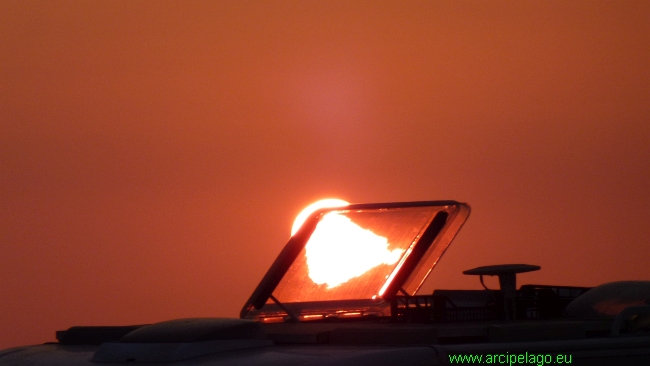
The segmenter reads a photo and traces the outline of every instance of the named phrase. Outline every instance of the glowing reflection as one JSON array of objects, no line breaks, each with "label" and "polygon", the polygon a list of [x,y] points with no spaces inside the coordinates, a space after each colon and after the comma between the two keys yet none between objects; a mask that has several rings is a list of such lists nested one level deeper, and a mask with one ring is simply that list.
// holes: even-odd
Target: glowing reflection
[{"label": "glowing reflection", "polygon": [[626,308],[632,306],[640,306],[647,305],[645,301],[641,300],[633,301],[635,300],[629,300],[627,301],[617,298],[601,301],[593,305],[592,308],[601,314],[604,314],[609,316],[613,316],[617,315]]},{"label": "glowing reflection", "polygon": [[323,216],[306,246],[306,258],[310,279],[317,284],[327,284],[328,289],[335,287],[365,273],[371,269],[382,264],[395,264],[399,259],[404,251],[400,249],[388,250],[388,238],[377,235],[370,230],[364,229],[351,221],[348,217],[335,212],[331,212]]}]

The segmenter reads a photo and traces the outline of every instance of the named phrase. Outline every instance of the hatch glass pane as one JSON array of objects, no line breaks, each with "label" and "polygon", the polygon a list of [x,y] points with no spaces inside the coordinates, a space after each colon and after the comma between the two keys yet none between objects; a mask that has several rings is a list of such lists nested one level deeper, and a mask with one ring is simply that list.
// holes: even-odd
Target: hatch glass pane
[{"label": "hatch glass pane", "polygon": [[412,207],[354,210],[334,210],[322,214],[316,227],[309,240],[272,294],[282,303],[341,300],[374,299],[381,295],[412,249],[414,245],[437,213],[446,208],[439,206],[428,206],[424,207]]}]

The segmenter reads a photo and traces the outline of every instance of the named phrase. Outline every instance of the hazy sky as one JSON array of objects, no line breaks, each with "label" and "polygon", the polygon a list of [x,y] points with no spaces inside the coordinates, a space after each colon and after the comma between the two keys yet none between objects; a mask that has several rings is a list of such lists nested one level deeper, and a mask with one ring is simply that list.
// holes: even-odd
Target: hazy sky
[{"label": "hazy sky", "polygon": [[520,276],[520,282],[590,286],[613,280],[650,279],[650,194],[650,2],[646,1],[202,1],[0,1],[0,348],[54,340],[54,332],[75,325],[119,325],[148,323],[184,317],[235,317],[288,238],[294,216],[305,206],[320,198],[335,197],[358,203],[446,199],[468,202],[472,214],[434,273],[430,287],[481,288],[476,278],[461,275],[463,270],[487,264],[524,263],[541,265],[543,270]]}]

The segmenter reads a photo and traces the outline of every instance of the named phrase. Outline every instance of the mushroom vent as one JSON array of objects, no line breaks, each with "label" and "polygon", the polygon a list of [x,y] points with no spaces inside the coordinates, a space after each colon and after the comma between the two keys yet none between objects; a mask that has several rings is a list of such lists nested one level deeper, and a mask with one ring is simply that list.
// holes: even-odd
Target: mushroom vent
[{"label": "mushroom vent", "polygon": [[169,362],[178,361],[221,352],[250,348],[271,346],[273,342],[269,340],[259,324],[249,320],[236,319],[204,318],[182,319],[163,322],[143,327],[133,331],[123,337],[119,342],[102,344],[92,357],[91,362]]},{"label": "mushroom vent", "polygon": [[210,318],[194,318],[190,319],[181,319],[162,322],[146,326],[133,331],[124,336],[120,341],[122,343],[175,343],[196,342],[216,340],[249,339],[266,339],[267,337],[259,323],[253,321],[240,319]]}]

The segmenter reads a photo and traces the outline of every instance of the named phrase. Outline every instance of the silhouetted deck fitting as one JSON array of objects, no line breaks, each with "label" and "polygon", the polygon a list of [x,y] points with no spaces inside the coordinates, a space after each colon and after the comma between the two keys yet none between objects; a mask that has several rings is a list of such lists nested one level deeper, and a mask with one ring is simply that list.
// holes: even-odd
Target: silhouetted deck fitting
[{"label": "silhouetted deck fitting", "polygon": [[505,320],[516,320],[516,274],[540,270],[542,268],[536,265],[520,264],[503,264],[499,265],[484,266],[464,271],[463,274],[468,275],[479,275],[480,277],[481,284],[487,289],[483,282],[482,275],[498,276],[501,290],[503,294],[504,304],[504,312]]}]

